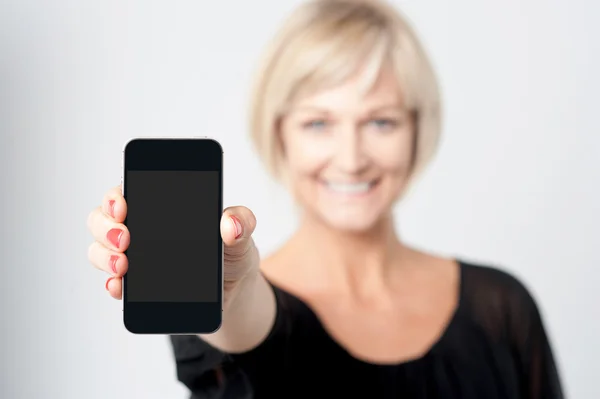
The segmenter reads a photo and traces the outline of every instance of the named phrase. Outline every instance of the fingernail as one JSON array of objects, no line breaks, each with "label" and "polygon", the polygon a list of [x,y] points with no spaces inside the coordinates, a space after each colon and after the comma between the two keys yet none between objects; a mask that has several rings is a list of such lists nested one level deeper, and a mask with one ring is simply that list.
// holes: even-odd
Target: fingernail
[{"label": "fingernail", "polygon": [[111,255],[110,257],[109,264],[111,269],[114,274],[117,274],[116,263],[118,261],[119,257],[118,255]]},{"label": "fingernail", "polygon": [[115,228],[110,230],[107,234],[107,238],[111,244],[117,248],[119,248],[120,244],[120,240],[122,236],[123,232],[122,230]]},{"label": "fingernail", "polygon": [[232,216],[230,217],[234,226],[235,232],[235,238],[237,239],[241,236],[243,232],[241,223],[240,222],[235,216]]},{"label": "fingernail", "polygon": [[111,217],[114,217],[114,212],[115,200],[109,200],[108,205],[108,212]]},{"label": "fingernail", "polygon": [[108,288],[110,281],[114,278],[112,277],[111,277],[107,279],[105,286],[105,287],[108,292],[109,288]]}]

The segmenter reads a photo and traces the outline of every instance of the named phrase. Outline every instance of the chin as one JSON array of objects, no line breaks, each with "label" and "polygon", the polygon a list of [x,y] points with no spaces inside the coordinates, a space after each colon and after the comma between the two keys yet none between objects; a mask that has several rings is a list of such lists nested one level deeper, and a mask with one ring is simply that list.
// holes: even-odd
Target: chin
[{"label": "chin", "polygon": [[382,218],[381,213],[370,211],[366,213],[353,212],[341,212],[339,210],[319,210],[319,217],[323,223],[333,230],[337,230],[341,232],[358,233],[366,232],[372,230]]}]

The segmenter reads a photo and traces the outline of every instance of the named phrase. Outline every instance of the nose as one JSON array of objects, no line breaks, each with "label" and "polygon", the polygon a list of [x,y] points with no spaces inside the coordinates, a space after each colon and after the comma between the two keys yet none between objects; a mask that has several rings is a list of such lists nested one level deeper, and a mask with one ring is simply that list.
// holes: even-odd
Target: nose
[{"label": "nose", "polygon": [[335,152],[335,166],[342,172],[350,174],[357,174],[363,171],[367,166],[368,160],[363,147],[363,140],[357,128],[352,126],[347,126],[340,130],[337,138]]}]

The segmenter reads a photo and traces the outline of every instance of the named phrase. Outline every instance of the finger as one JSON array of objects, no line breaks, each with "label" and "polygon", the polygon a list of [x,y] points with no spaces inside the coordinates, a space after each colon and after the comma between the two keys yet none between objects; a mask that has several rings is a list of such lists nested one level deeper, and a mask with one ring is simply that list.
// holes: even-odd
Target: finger
[{"label": "finger", "polygon": [[110,277],[106,280],[105,284],[105,288],[114,299],[121,299],[122,297],[122,278],[114,277]]},{"label": "finger", "polygon": [[234,207],[230,207],[225,210],[221,219],[221,233],[225,247],[233,248],[243,245],[253,233],[256,226],[256,219],[253,213],[248,208],[241,206]]},{"label": "finger", "polygon": [[227,208],[224,212],[221,221],[221,232],[224,244],[224,260],[228,265],[225,273],[242,273],[255,264],[258,258],[258,254],[252,236],[256,226],[256,219],[254,215],[248,208],[240,206]]},{"label": "finger", "polygon": [[95,240],[102,244],[107,248],[120,252],[125,251],[129,245],[130,241],[130,235],[127,227],[120,223],[116,222],[102,212],[101,207],[98,207],[88,215],[88,228],[92,234]]},{"label": "finger", "polygon": [[240,278],[254,268],[258,268],[259,260],[258,252],[252,238],[252,234],[256,226],[256,220],[253,213],[247,208],[239,206],[228,208],[224,211],[221,221],[221,232],[224,244],[224,259],[225,267],[223,273],[225,283],[239,281]]},{"label": "finger", "polygon": [[110,274],[114,277],[122,277],[127,272],[128,266],[128,259],[124,254],[109,249],[97,241],[89,246],[88,253],[88,258],[91,264],[96,268]]},{"label": "finger", "polygon": [[111,218],[116,222],[120,223],[124,221],[126,217],[127,211],[127,204],[123,196],[122,191],[122,184],[109,190],[105,195],[102,202],[102,209],[105,215],[109,216]]}]

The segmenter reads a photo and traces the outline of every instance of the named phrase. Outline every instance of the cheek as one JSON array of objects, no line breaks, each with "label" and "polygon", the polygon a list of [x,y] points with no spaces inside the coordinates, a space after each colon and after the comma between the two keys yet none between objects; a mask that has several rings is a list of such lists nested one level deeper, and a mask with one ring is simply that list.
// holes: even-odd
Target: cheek
[{"label": "cheek", "polygon": [[318,173],[328,161],[329,153],[327,146],[315,140],[290,135],[284,140],[286,158],[286,162],[290,172],[294,175],[310,175]]},{"label": "cheek", "polygon": [[402,134],[382,140],[379,140],[371,146],[370,154],[375,163],[382,171],[397,174],[403,174],[407,173],[412,161],[413,151],[413,145],[412,138],[407,134]]}]

